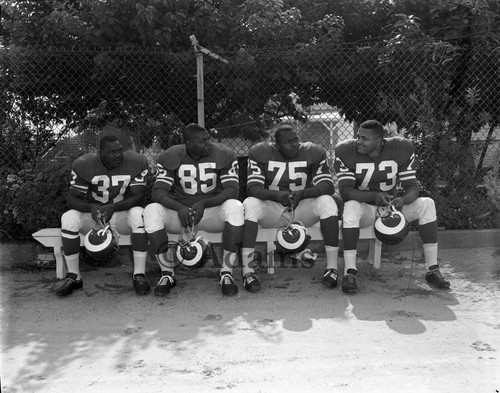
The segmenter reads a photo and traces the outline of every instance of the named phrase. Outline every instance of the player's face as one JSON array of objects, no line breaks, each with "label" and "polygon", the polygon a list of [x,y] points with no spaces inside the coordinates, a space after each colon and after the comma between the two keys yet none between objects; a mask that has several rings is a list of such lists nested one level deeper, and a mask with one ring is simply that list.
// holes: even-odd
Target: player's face
[{"label": "player's face", "polygon": [[369,155],[378,153],[381,146],[381,139],[375,131],[369,129],[359,128],[357,135],[356,145],[357,153],[364,155]]},{"label": "player's face", "polygon": [[100,153],[101,159],[103,163],[107,168],[112,169],[121,166],[123,159],[123,148],[119,141],[115,141],[111,142],[107,142],[103,149]]},{"label": "player's face", "polygon": [[186,146],[190,154],[194,156],[204,157],[209,155],[212,151],[213,145],[210,134],[206,131],[196,132],[191,134],[189,138],[186,142]]},{"label": "player's face", "polygon": [[282,154],[284,158],[289,159],[297,157],[299,152],[299,148],[300,142],[296,131],[292,130],[285,130],[287,131],[282,131],[279,137],[276,141],[276,146],[278,150]]}]

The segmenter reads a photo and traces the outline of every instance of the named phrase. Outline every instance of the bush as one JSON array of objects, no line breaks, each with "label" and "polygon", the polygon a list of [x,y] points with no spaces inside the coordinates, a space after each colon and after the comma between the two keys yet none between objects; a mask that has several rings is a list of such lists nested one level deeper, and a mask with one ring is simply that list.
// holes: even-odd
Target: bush
[{"label": "bush", "polygon": [[438,225],[450,230],[461,229],[484,229],[493,227],[493,220],[495,208],[487,194],[487,190],[482,186],[475,186],[471,188],[448,186],[440,188],[429,196],[435,200],[438,219]]},{"label": "bush", "polygon": [[9,179],[0,188],[0,229],[0,240],[25,240],[30,239],[33,232],[46,227],[60,227],[60,217],[67,209],[66,201],[69,183],[70,171],[68,163],[52,163],[35,173],[27,171],[20,171],[15,175],[11,175],[7,178],[6,170],[1,171],[3,179]]}]

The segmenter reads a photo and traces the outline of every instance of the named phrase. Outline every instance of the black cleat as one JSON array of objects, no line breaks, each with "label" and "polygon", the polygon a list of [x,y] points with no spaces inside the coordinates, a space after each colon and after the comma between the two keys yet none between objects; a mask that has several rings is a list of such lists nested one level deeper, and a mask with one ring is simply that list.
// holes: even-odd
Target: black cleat
[{"label": "black cleat", "polygon": [[348,269],[347,273],[344,275],[341,288],[343,292],[348,293],[353,293],[357,292],[358,288],[357,281],[357,270],[353,269]]},{"label": "black cleat", "polygon": [[157,296],[163,296],[167,295],[170,291],[170,289],[176,286],[176,281],[174,277],[170,274],[164,274],[160,279],[156,286],[154,290],[154,295]]},{"label": "black cleat", "polygon": [[73,291],[74,290],[81,289],[83,286],[83,279],[77,280],[78,275],[74,273],[67,273],[66,277],[63,283],[56,291],[56,295],[59,296],[65,296],[70,295]]},{"label": "black cleat", "polygon": [[252,272],[253,273],[247,273],[243,278],[243,285],[246,290],[253,293],[259,292],[261,288],[261,284],[256,275]]},{"label": "black cleat", "polygon": [[337,287],[338,283],[338,273],[336,269],[327,269],[323,275],[322,277],[322,281],[324,285],[330,288],[334,288]]},{"label": "black cleat", "polygon": [[223,295],[232,296],[237,294],[238,292],[238,287],[231,273],[227,272],[223,272],[225,273],[221,273],[220,280],[221,289],[223,294]]},{"label": "black cleat", "polygon": [[426,273],[425,280],[430,284],[431,284],[437,288],[442,289],[448,289],[450,286],[450,282],[445,279],[444,278],[438,268],[436,268]]},{"label": "black cleat", "polygon": [[150,286],[147,280],[146,279],[144,274],[137,274],[133,276],[133,284],[135,291],[138,295],[143,295],[147,294],[150,290]]}]

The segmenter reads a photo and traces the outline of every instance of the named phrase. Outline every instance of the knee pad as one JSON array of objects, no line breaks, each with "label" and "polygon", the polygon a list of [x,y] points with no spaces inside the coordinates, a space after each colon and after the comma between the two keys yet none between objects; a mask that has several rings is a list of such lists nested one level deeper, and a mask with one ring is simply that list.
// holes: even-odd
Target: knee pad
[{"label": "knee pad", "polygon": [[428,197],[421,197],[416,200],[416,203],[418,200],[418,205],[417,209],[418,215],[419,225],[424,225],[437,220],[436,210],[435,203],[433,199]]},{"label": "knee pad", "polygon": [[224,221],[234,226],[244,226],[244,206],[239,200],[235,199],[228,199],[222,204],[221,209],[222,214]]},{"label": "knee pad", "polygon": [[128,217],[127,222],[133,233],[143,233],[145,232],[144,227],[144,220],[143,218],[144,208],[143,208],[139,206],[136,206],[128,210]]},{"label": "knee pad", "polygon": [[143,214],[144,226],[147,233],[155,232],[164,229],[163,216],[164,206],[158,203],[149,203],[144,209]]},{"label": "knee pad", "polygon": [[342,219],[344,228],[359,228],[362,215],[362,206],[360,202],[351,200],[344,203],[344,209]]},{"label": "knee pad", "polygon": [[258,222],[261,217],[262,213],[262,200],[254,197],[248,197],[243,201],[244,211],[244,216],[245,220],[248,220],[254,222]]},{"label": "knee pad", "polygon": [[317,198],[316,207],[317,205],[317,212],[320,219],[325,219],[334,216],[338,216],[338,208],[336,203],[332,197],[328,195],[322,195]]},{"label": "knee pad", "polygon": [[73,209],[65,212],[61,217],[61,229],[71,232],[79,232],[81,224],[81,212]]}]

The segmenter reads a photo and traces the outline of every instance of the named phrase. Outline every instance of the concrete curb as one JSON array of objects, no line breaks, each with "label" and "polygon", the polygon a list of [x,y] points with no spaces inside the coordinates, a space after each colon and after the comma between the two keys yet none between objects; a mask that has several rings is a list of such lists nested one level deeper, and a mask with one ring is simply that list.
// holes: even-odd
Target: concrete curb
[{"label": "concrete curb", "polygon": [[[438,241],[439,249],[475,248],[494,247],[500,247],[500,229],[475,229],[473,230],[444,230],[438,232]],[[401,244],[394,246],[383,245],[383,251],[391,252],[404,251],[409,251],[422,248],[422,243],[419,235],[417,231],[412,231]]]}]

